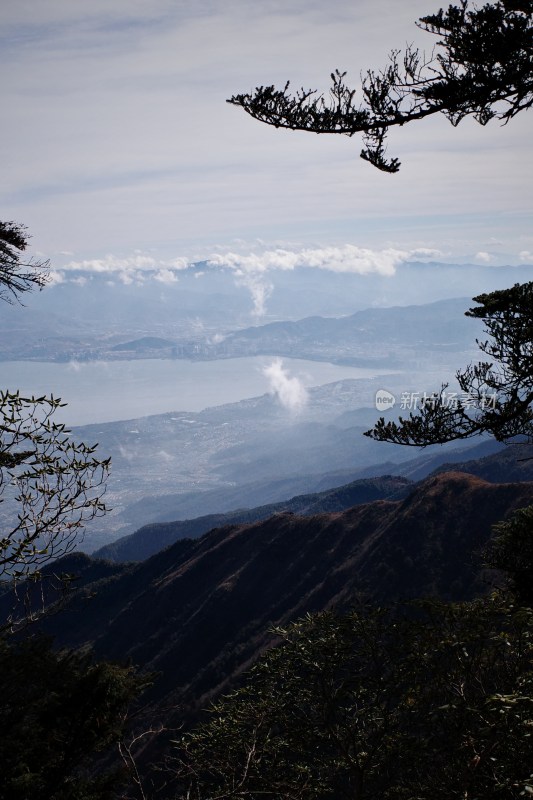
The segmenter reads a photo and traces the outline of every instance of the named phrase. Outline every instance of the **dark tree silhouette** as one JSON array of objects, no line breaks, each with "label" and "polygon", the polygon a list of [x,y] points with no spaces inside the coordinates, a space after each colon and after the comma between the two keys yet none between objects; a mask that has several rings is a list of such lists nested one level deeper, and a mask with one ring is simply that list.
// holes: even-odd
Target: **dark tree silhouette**
[{"label": "dark tree silhouette", "polygon": [[419,447],[472,437],[484,433],[489,433],[502,443],[514,440],[533,443],[533,281],[512,288],[481,295],[473,298],[479,305],[466,312],[467,316],[479,318],[485,322],[488,339],[484,341],[477,340],[480,350],[490,359],[457,371],[456,376],[462,393],[446,394],[444,385],[441,391],[430,396],[420,405],[416,414],[410,414],[408,418],[385,422],[383,416],[366,435],[377,440]]},{"label": "dark tree silhouette", "polygon": [[19,295],[37,288],[40,289],[47,283],[49,262],[34,259],[22,260],[22,255],[30,242],[24,226],[11,221],[7,222],[0,221],[0,299],[10,302],[17,299]]},{"label": "dark tree silhouette", "polygon": [[0,639],[0,767],[1,773],[0,796],[2,800],[113,800],[127,796],[118,792],[126,776],[118,769],[106,767],[101,759],[115,749],[127,727],[130,705],[151,680],[135,673],[134,669],[104,662],[94,662],[90,653],[66,651],[54,652],[48,640],[33,637],[21,643]]},{"label": "dark tree silhouette", "polygon": [[506,124],[518,113],[532,106],[533,100],[533,0],[503,0],[471,9],[465,1],[420,19],[417,26],[437,38],[430,57],[415,48],[393,51],[385,68],[379,71],[368,70],[362,78],[362,103],[356,104],[356,92],[345,81],[346,73],[337,70],[331,74],[332,83],[329,100],[314,90],[299,89],[294,95],[289,92],[289,81],[281,90],[272,85],[257,87],[254,92],[234,95],[227,102],[242,108],[255,119],[278,128],[344,135],[363,134],[365,144],[360,156],[384,172],[398,172],[400,161],[386,157],[385,140],[389,129],[439,113],[443,114],[454,126],[467,116],[472,116],[483,126],[494,118]]},{"label": "dark tree silhouette", "polygon": [[[110,459],[99,460],[95,455],[96,447],[75,442],[64,425],[55,421],[54,415],[63,404],[58,397],[22,397],[19,392],[0,385],[0,581],[11,577],[15,582],[28,576],[39,577],[39,567],[72,550],[86,522],[106,511],[104,499]],[[0,222],[0,300],[12,302],[25,292],[45,286],[48,264],[31,258],[23,262],[20,257],[30,242],[25,227],[15,222]],[[12,626],[12,619],[3,622],[8,628]],[[0,625],[0,632],[6,628]]]}]

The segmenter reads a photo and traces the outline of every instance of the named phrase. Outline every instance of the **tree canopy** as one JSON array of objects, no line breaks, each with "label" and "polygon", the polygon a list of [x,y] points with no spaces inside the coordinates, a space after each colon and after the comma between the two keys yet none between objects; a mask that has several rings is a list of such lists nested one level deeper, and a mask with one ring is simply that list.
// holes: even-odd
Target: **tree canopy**
[{"label": "tree canopy", "polygon": [[120,741],[127,721],[129,706],[150,680],[142,678],[131,668],[107,663],[95,663],[89,653],[53,652],[49,640],[32,638],[24,642],[15,643],[0,639],[0,800],[112,800],[118,797],[117,791],[123,777],[116,768],[107,770],[98,760]]},{"label": "tree canopy", "polygon": [[476,342],[488,359],[460,370],[455,374],[462,393],[446,393],[446,386],[422,400],[415,414],[387,422],[382,416],[366,435],[377,440],[422,447],[432,444],[468,438],[487,432],[501,442],[514,440],[533,442],[533,282],[476,296],[474,300],[478,305],[465,312],[467,316],[481,319],[485,322],[488,339]]},{"label": "tree canopy", "polygon": [[[96,458],[96,446],[76,442],[64,424],[56,422],[54,416],[64,403],[52,396],[22,396],[18,390],[0,386],[0,580],[10,577],[16,580],[29,576],[38,577],[40,566],[72,550],[87,521],[105,512],[104,496],[110,460]],[[12,222],[0,222],[0,299],[9,302],[20,299],[20,295],[35,288],[41,288],[46,284],[48,263],[31,259],[22,263],[20,254],[27,248],[29,238],[23,225]]]},{"label": "tree canopy", "polygon": [[368,70],[362,78],[361,92],[362,101],[357,105],[356,91],[345,82],[346,73],[336,70],[331,74],[332,86],[327,99],[315,90],[300,89],[294,94],[289,93],[290,81],[281,90],[272,85],[257,87],[254,92],[235,94],[227,102],[242,108],[252,117],[276,128],[345,135],[363,134],[364,146],[360,156],[384,172],[396,173],[401,165],[397,158],[387,158],[385,142],[389,129],[441,113],[455,126],[467,116],[473,116],[482,126],[495,119],[505,124],[520,112],[531,107],[533,100],[533,0],[502,0],[475,8],[464,0],[459,4],[421,18],[417,26],[436,38],[430,56],[413,47],[391,52],[387,66],[378,71]]},{"label": "tree canopy", "polygon": [[177,743],[173,769],[179,787],[175,796],[190,800],[208,798],[254,800],[259,797],[303,800],[327,797],[350,800],[395,800],[469,798],[512,800],[533,792],[530,775],[533,747],[531,735],[533,627],[532,610],[517,609],[496,598],[464,604],[418,603],[390,610],[362,609],[342,615],[328,613],[311,616],[277,632],[283,643],[269,652],[250,673],[245,686],[212,708],[212,719]]},{"label": "tree canopy", "polygon": [[96,447],[74,442],[64,424],[55,422],[53,415],[62,405],[60,400],[49,397],[21,397],[19,393],[0,390],[0,518],[2,525],[0,544],[0,577],[9,576],[21,578],[33,573],[42,565],[66,553],[75,546],[78,536],[87,521],[106,512],[106,508],[103,500],[110,459],[99,460],[95,455]]},{"label": "tree canopy", "polygon": [[11,302],[27,291],[41,288],[47,283],[49,262],[31,258],[23,261],[22,255],[29,245],[29,237],[24,226],[12,221],[6,222],[0,221],[0,299]]}]

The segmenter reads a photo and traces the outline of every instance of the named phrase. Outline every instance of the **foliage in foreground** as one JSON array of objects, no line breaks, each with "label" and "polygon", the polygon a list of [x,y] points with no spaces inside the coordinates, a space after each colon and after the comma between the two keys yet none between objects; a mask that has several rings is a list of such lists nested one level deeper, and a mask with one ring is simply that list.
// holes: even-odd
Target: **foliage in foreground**
[{"label": "foliage in foreground", "polygon": [[214,707],[211,721],[178,742],[174,767],[179,786],[176,796],[191,798],[337,798],[395,800],[470,798],[517,798],[533,790],[530,779],[533,761],[533,611],[508,604],[496,596],[471,603],[451,605],[426,602],[387,610],[362,610],[339,616],[329,612],[308,618],[278,632],[284,643],[271,651],[254,667],[245,686]]},{"label": "foliage in foreground", "polygon": [[96,447],[74,442],[64,425],[55,421],[53,415],[61,405],[60,401],[51,397],[25,398],[18,393],[0,390],[0,503],[5,503],[12,511],[4,517],[0,546],[0,577],[9,576],[21,578],[35,571],[41,565],[59,557],[72,549],[81,530],[87,521],[106,512],[103,496],[110,460],[99,460],[94,455]]},{"label": "foliage in foreground", "polygon": [[511,518],[500,522],[494,526],[494,534],[485,554],[485,559],[488,566],[503,571],[507,577],[507,587],[512,593],[518,603],[528,606],[533,608],[533,505],[517,510]]},{"label": "foliage in foreground", "polygon": [[[63,404],[55,397],[22,397],[19,391],[0,386],[0,578],[3,590],[8,584],[7,578],[15,588],[18,581],[30,577],[35,583],[40,577],[39,568],[73,549],[87,521],[107,511],[103,500],[111,459],[97,459],[95,446],[75,442],[64,425],[55,421],[54,415]],[[22,258],[30,240],[24,226],[14,222],[0,221],[0,300],[8,302],[18,301],[25,292],[45,287],[48,278],[48,262]],[[29,602],[31,593],[27,593],[22,604],[16,591],[14,595],[15,613],[0,622],[0,630],[15,629],[44,612],[43,602],[32,608]]]},{"label": "foliage in foreground", "polygon": [[103,754],[120,739],[127,716],[128,706],[146,683],[130,669],[107,663],[93,663],[91,655],[72,652],[54,652],[47,640],[33,638],[19,645],[0,638],[0,800],[112,800],[121,777],[118,772],[99,769],[93,774],[98,757]]},{"label": "foliage in foreground", "polygon": [[366,435],[377,440],[413,446],[423,446],[469,438],[486,432],[502,443],[512,441],[533,442],[533,281],[472,298],[478,305],[467,311],[465,315],[484,320],[488,339],[476,342],[487,359],[457,372],[456,376],[462,395],[456,392],[457,398],[450,403],[450,395],[445,393],[446,385],[425,400],[415,413],[395,421],[387,421],[382,417]]},{"label": "foliage in foreground", "polygon": [[29,243],[29,237],[24,226],[12,221],[0,221],[0,299],[11,303],[25,292],[43,288],[48,279],[49,261],[41,261],[31,258],[24,260],[23,254]]}]

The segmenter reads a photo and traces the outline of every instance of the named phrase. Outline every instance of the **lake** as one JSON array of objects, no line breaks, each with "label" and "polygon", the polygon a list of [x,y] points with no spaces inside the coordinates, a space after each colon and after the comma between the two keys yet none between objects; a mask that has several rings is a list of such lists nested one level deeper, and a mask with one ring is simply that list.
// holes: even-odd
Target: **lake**
[{"label": "lake", "polygon": [[[53,394],[69,404],[57,415],[56,419],[70,425],[80,425],[121,420],[175,411],[200,411],[207,407],[230,403],[265,394],[271,389],[270,381],[263,371],[275,360],[271,356],[257,356],[211,361],[194,361],[153,359],[105,362],[61,363],[39,362],[0,362],[0,388],[12,391],[19,389],[23,395]],[[306,388],[345,379],[369,378],[379,374],[379,370],[341,366],[323,362],[284,358],[283,366],[289,377],[297,378]]]}]

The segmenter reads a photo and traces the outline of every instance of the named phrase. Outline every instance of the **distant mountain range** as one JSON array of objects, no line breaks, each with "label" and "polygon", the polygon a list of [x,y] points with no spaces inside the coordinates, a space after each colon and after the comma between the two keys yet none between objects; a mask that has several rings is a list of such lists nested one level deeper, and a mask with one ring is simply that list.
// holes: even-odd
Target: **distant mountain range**
[{"label": "distant mountain range", "polygon": [[[259,521],[279,512],[291,512],[306,516],[324,512],[341,511],[359,504],[379,499],[394,498],[406,492],[413,484],[435,471],[449,471],[457,461],[462,471],[480,475],[488,480],[498,482],[505,473],[510,480],[533,480],[533,462],[517,462],[514,448],[502,453],[502,446],[492,441],[486,441],[472,447],[422,455],[401,464],[387,463],[360,470],[361,477],[347,484],[330,488],[332,483],[337,483],[344,477],[342,472],[328,474],[321,477],[314,476],[315,484],[321,482],[328,489],[295,496],[289,499],[254,507],[239,507],[238,501],[250,503],[254,496],[269,493],[269,486],[252,487],[247,484],[222,497],[226,506],[233,496],[236,510],[207,514],[196,518],[167,522],[157,522],[158,518],[168,517],[173,507],[180,508],[178,498],[162,496],[150,502],[154,522],[93,552],[94,557],[122,561],[141,561],[182,538],[195,538],[216,527]],[[287,494],[296,482],[288,480],[284,482],[277,482],[270,490],[279,492],[281,485]],[[207,493],[206,505],[223,501],[219,492]],[[302,483],[313,481],[313,476],[301,476]],[[494,452],[494,459],[485,457]],[[465,461],[465,455],[471,458]]]},{"label": "distant mountain range", "polygon": [[[322,269],[303,268],[292,271],[271,271],[263,276],[272,290],[264,316],[254,316],[250,290],[233,270],[202,262],[178,271],[167,282],[159,269],[145,270],[97,272],[81,269],[55,270],[53,283],[42,292],[29,297],[24,308],[16,306],[5,308],[0,319],[0,360],[34,359],[57,360],[131,357],[157,357],[158,352],[166,357],[204,358],[227,353],[231,347],[240,352],[245,347],[264,347],[278,343],[280,331],[264,330],[265,342],[254,341],[250,329],[244,337],[229,338],[225,349],[212,348],[224,337],[257,324],[320,317],[345,317],[367,308],[378,311],[397,306],[432,303],[450,298],[467,298],[460,312],[469,307],[471,296],[531,279],[531,266],[509,267],[412,263],[399,264],[394,276],[348,274]],[[144,338],[165,340],[172,343],[169,348],[149,347],[124,350],[112,348]],[[316,352],[311,335],[303,344],[310,353]],[[449,341],[449,332],[456,329],[450,324],[445,341]],[[357,358],[359,354],[351,352],[348,357]],[[296,347],[298,335],[290,346]]]},{"label": "distant mountain range", "polygon": [[[259,355],[285,356],[386,369],[410,368],[431,356],[433,360],[446,361],[447,354],[471,351],[482,328],[480,322],[464,316],[464,312],[472,304],[468,296],[426,304],[365,309],[343,317],[312,316],[295,321],[287,320],[230,329],[228,325],[220,326],[216,318],[205,324],[192,320],[151,326],[153,333],[143,335],[147,325],[133,319],[124,327],[116,323],[101,325],[82,319],[78,325],[55,313],[24,309],[8,313],[12,325],[0,322],[0,360],[80,361],[149,358],[179,358],[209,360]],[[169,312],[166,308],[153,316],[162,321]]]},{"label": "distant mountain range", "polygon": [[310,317],[295,321],[275,322],[238,331],[227,335],[222,342],[214,347],[215,352],[228,356],[260,354],[272,354],[312,359],[320,358],[362,366],[366,364],[378,364],[391,369],[401,363],[403,368],[424,357],[429,350],[444,353],[472,350],[476,338],[481,332],[480,322],[464,316],[464,311],[472,305],[471,299],[464,298],[441,300],[430,304],[366,309],[341,318]]},{"label": "distant mountain range", "polygon": [[93,557],[108,559],[116,562],[141,561],[182,538],[196,538],[213,529],[230,525],[245,524],[262,520],[279,513],[296,513],[302,516],[312,516],[319,513],[341,511],[360,504],[393,496],[411,484],[409,480],[400,477],[384,476],[377,478],[363,479],[338,488],[312,494],[296,496],[285,502],[274,503],[255,508],[238,510],[219,514],[212,514],[190,520],[146,525],[130,536],[120,538],[111,544],[103,547],[93,553]]}]

